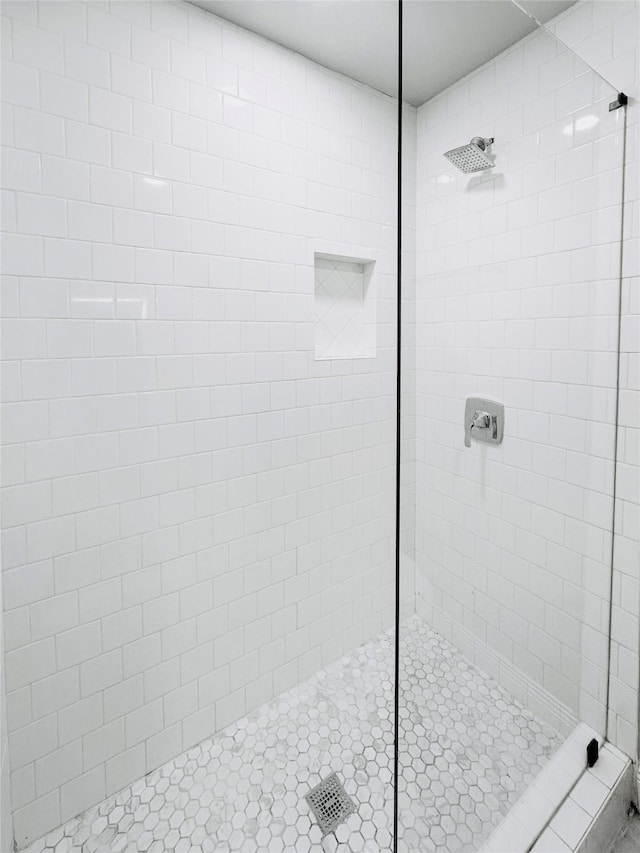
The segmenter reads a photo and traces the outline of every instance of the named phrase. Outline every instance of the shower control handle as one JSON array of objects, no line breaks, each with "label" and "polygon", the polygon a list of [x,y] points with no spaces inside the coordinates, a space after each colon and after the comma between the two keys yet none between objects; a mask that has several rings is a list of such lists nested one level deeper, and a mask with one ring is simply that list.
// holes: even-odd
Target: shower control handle
[{"label": "shower control handle", "polygon": [[497,418],[485,411],[476,410],[474,414],[465,436],[465,445],[471,447],[471,430],[490,430],[490,435],[494,440],[497,435]]},{"label": "shower control handle", "polygon": [[498,444],[502,442],[504,427],[504,409],[502,405],[493,401],[480,398],[470,398],[466,400],[465,413],[465,433],[464,442],[466,447],[471,447],[472,430],[474,438],[481,441]]},{"label": "shower control handle", "polygon": [[485,412],[480,412],[476,411],[474,414],[474,418],[470,428],[483,429],[488,429],[491,425],[492,417],[489,413]]}]

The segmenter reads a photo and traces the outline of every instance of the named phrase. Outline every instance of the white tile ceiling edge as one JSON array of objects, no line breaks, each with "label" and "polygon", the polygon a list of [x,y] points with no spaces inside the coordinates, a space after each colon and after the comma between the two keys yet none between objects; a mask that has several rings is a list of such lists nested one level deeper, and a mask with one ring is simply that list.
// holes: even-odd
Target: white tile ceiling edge
[{"label": "white tile ceiling edge", "polygon": [[[398,6],[396,0],[190,0],[196,5],[296,52],[322,65],[392,96],[397,93],[397,28]],[[404,56],[403,89],[404,100],[415,106],[420,105],[500,53],[535,29],[536,23],[510,0],[404,0]],[[542,24],[567,9],[576,0],[526,0],[526,7]]]}]

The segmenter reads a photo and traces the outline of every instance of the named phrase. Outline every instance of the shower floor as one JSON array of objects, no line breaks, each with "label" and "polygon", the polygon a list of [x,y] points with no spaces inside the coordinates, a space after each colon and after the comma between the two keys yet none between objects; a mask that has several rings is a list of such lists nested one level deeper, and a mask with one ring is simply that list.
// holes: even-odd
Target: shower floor
[{"label": "shower floor", "polygon": [[[295,853],[341,851],[383,853],[391,848],[393,803],[393,632],[389,630],[301,684],[31,845],[28,853],[216,853],[261,851]],[[559,735],[527,710],[415,615],[401,625],[399,850],[475,853],[562,742]],[[323,839],[303,796],[334,770],[358,808],[334,833]]]}]

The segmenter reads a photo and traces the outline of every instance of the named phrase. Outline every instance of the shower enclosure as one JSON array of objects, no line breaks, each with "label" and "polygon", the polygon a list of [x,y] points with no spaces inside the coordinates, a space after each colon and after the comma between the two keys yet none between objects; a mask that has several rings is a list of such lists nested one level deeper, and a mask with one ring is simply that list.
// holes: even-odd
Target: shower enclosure
[{"label": "shower enclosure", "polygon": [[[1,851],[126,851],[470,851],[576,849],[592,817],[579,782],[590,739],[636,758],[638,732],[637,403],[637,267],[637,117],[637,3],[446,2],[121,2],[7,2],[3,4],[3,440]],[[573,821],[546,826],[575,783]]]}]

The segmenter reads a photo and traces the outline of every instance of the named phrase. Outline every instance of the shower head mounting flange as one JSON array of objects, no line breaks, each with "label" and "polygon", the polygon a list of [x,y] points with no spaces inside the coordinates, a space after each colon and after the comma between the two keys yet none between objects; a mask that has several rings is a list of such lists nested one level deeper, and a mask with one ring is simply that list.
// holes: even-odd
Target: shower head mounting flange
[{"label": "shower head mounting flange", "polygon": [[494,142],[494,138],[485,138],[477,136],[470,139],[470,144],[475,144],[484,151],[488,145],[490,145]]}]

